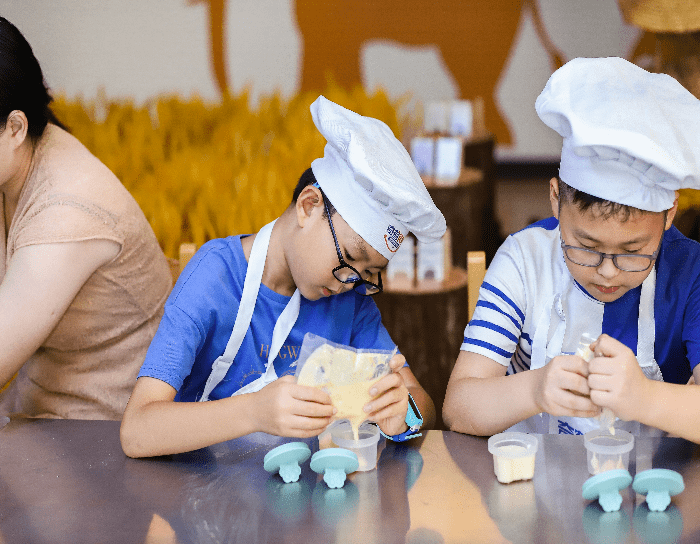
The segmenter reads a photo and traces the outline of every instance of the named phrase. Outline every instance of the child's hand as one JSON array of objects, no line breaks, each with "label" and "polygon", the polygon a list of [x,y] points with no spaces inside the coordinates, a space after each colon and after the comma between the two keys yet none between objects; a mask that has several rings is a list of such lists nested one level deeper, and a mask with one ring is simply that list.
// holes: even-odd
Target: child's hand
[{"label": "child's hand", "polygon": [[546,365],[540,369],[541,375],[534,392],[535,402],[540,410],[554,416],[595,417],[600,411],[589,396],[590,390],[587,381],[588,371],[588,363],[578,355],[561,355],[554,358]]},{"label": "child's hand", "polygon": [[258,430],[270,434],[287,437],[307,438],[319,435],[329,424],[332,416],[335,412],[328,394],[316,388],[296,384],[294,376],[283,376],[255,393],[257,402],[254,403],[256,412],[253,416],[257,419],[259,426]]},{"label": "child's hand", "polygon": [[590,396],[592,401],[599,406],[612,409],[616,416],[624,420],[632,420],[638,416],[637,403],[642,399],[648,398],[645,391],[649,381],[643,373],[633,352],[627,346],[605,334],[599,337],[592,347],[596,356],[589,364],[588,384],[591,390]]},{"label": "child's hand", "polygon": [[396,435],[406,431],[408,427],[405,422],[408,406],[408,390],[399,371],[404,366],[405,360],[404,355],[396,354],[390,361],[391,373],[385,376],[372,386],[369,392],[373,399],[363,407],[370,420],[376,422],[384,433],[390,436]]}]

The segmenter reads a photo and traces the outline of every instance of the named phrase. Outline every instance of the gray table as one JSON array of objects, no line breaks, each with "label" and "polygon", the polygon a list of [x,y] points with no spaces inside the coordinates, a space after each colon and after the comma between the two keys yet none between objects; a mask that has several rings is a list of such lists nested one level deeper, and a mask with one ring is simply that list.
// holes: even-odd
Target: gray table
[{"label": "gray table", "polygon": [[[264,453],[287,440],[260,433],[186,454],[143,460],[126,459],[120,448],[118,422],[55,420],[15,420],[0,431],[0,543],[46,542],[57,543],[185,543],[196,542],[347,543],[531,543],[700,542],[700,446],[678,439],[639,439],[631,456],[630,473],[653,466],[676,469],[683,474],[687,488],[664,513],[650,513],[641,497],[628,488],[620,512],[605,514],[597,504],[581,499],[581,485],[588,478],[582,436],[541,436],[534,480],[503,485],[496,481],[486,439],[433,430],[406,445],[384,444],[376,471],[352,475],[342,490],[330,490],[305,463],[298,483],[288,484],[262,470]],[[308,440],[313,452],[317,447],[316,440]]]}]

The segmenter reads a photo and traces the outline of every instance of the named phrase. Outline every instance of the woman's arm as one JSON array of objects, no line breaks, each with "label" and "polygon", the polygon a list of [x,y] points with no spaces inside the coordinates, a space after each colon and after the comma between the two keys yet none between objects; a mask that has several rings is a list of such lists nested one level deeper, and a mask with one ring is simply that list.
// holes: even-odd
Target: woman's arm
[{"label": "woman's arm", "polygon": [[120,249],[119,243],[108,240],[87,240],[89,241],[44,244],[22,247],[13,254],[0,288],[0,387],[4,386],[27,360],[43,343],[60,320],[83,285],[96,270],[116,257]]}]

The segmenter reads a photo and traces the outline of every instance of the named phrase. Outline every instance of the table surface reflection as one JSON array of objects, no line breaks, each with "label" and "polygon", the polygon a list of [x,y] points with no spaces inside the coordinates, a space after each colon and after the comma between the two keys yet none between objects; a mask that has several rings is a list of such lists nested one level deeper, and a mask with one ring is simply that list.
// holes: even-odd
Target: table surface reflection
[{"label": "table surface reflection", "polygon": [[[259,433],[186,454],[140,460],[128,459],[119,448],[119,422],[63,420],[14,420],[0,431],[0,544],[17,542],[194,543],[228,542],[257,543],[465,543],[699,543],[700,535],[700,446],[676,438],[638,439],[630,458],[630,474],[652,467],[676,469],[684,476],[686,488],[663,513],[649,512],[643,499],[630,488],[624,491],[620,512],[604,513],[597,503],[581,499],[581,486],[588,477],[582,436],[540,436],[534,480],[503,485],[496,481],[486,439],[439,431],[427,431],[423,437],[404,444],[380,443],[381,453],[376,471],[352,474],[342,489],[330,489],[304,462],[299,482],[288,484],[263,470],[263,457],[270,449],[289,440]],[[319,447],[316,439],[307,441],[313,452]]]}]

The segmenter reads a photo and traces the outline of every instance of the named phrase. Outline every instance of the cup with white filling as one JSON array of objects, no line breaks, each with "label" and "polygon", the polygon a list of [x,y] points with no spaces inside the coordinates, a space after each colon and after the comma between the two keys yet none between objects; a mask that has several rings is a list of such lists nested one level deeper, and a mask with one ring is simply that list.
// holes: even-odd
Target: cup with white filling
[{"label": "cup with white filling", "polygon": [[534,477],[535,458],[538,447],[538,441],[535,436],[518,432],[505,432],[490,437],[488,441],[488,450],[492,453],[494,462],[494,472],[499,482],[506,483],[521,480],[530,480]]}]

